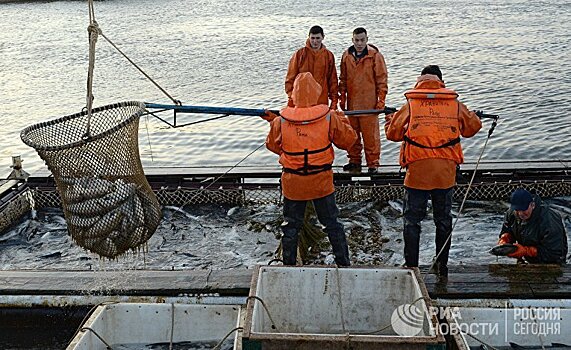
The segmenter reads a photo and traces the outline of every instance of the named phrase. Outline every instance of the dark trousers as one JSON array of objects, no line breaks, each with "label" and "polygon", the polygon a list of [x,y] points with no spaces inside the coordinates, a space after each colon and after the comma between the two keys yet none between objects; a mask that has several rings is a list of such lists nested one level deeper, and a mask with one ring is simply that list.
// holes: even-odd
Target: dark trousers
[{"label": "dark trousers", "polygon": [[[325,226],[324,230],[327,234],[333,250],[336,264],[340,266],[350,266],[348,247],[343,227],[337,220],[339,211],[335,201],[334,193],[325,197],[313,200],[314,205],[319,221]],[[284,222],[282,228],[283,235],[282,239],[283,261],[285,265],[296,265],[298,238],[298,234],[303,224],[306,205],[308,201],[301,201],[291,200],[284,198],[283,212],[284,218]]]},{"label": "dark trousers", "polygon": [[[436,255],[441,250],[451,233],[452,223],[451,209],[452,205],[453,188],[445,189],[423,190],[414,189],[405,187],[405,193],[403,206],[404,224],[404,253],[406,266],[411,267],[417,267],[419,260],[419,247],[421,228],[420,224],[426,215],[428,199],[432,199],[434,222],[436,226],[436,235],[435,239],[436,247]],[[437,260],[439,266],[447,267],[451,240],[448,241]]]}]

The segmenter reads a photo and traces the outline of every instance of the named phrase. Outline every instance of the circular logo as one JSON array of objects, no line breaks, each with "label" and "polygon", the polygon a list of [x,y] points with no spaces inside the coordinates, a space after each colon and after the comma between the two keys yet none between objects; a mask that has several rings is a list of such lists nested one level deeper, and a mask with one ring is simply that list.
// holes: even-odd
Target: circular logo
[{"label": "circular logo", "polygon": [[424,317],[423,313],[421,309],[412,304],[404,304],[397,307],[393,312],[391,318],[391,324],[394,330],[398,335],[403,336],[414,336],[420,333],[422,329],[423,325]]}]

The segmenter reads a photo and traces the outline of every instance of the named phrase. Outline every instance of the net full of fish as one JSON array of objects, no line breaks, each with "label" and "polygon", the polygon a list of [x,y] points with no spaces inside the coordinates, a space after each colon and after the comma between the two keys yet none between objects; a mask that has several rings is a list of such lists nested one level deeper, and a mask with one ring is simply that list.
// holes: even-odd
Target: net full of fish
[{"label": "net full of fish", "polygon": [[113,258],[146,242],[153,232],[149,228],[160,215],[154,202],[156,201],[143,187],[120,178],[113,181],[95,177],[86,177],[76,178],[61,178],[62,186],[66,188],[61,191],[69,231],[75,241],[85,248],[106,257]]},{"label": "net full of fish", "polygon": [[130,249],[135,249],[148,240],[155,231],[161,219],[160,205],[145,176],[140,159],[138,148],[138,132],[139,118],[144,112],[144,103],[136,101],[128,101],[95,108],[89,113],[86,109],[82,112],[29,126],[21,132],[22,141],[35,149],[53,174],[61,198],[69,232],[74,240],[84,248],[105,257],[114,258]]}]

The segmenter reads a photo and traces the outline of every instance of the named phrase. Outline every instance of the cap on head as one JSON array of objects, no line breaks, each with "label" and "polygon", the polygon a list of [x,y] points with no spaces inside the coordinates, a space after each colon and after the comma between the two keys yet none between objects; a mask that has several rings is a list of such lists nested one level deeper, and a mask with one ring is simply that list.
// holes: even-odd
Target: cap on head
[{"label": "cap on head", "polygon": [[517,211],[524,211],[528,209],[530,204],[533,200],[532,194],[528,191],[522,188],[519,188],[514,191],[511,196],[510,201],[511,205],[511,209]]},{"label": "cap on head", "polygon": [[441,71],[438,65],[429,65],[425,67],[424,67],[421,73],[421,75],[431,74],[432,75],[436,75],[442,82],[443,80]]}]

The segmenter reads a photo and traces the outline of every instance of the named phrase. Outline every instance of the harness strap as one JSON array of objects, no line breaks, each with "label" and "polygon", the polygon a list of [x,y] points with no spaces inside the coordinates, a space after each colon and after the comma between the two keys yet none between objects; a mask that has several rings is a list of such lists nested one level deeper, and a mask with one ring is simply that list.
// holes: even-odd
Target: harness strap
[{"label": "harness strap", "polygon": [[438,146],[429,146],[423,145],[409,138],[405,135],[404,137],[404,141],[418,147],[428,149],[436,149],[448,147],[452,146],[460,142],[460,138],[458,137]]},{"label": "harness strap", "polygon": [[299,175],[303,176],[316,174],[325,171],[333,169],[331,164],[326,164],[324,165],[304,165],[303,167],[296,169],[287,168],[283,167],[283,172]]},{"label": "harness strap", "polygon": [[325,151],[332,147],[332,143],[329,143],[326,147],[316,150],[309,150],[305,149],[304,151],[300,152],[290,152],[283,150],[282,150],[285,154],[293,156],[307,155],[312,154],[320,153]]}]

